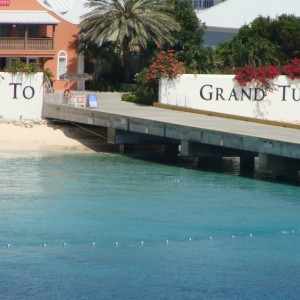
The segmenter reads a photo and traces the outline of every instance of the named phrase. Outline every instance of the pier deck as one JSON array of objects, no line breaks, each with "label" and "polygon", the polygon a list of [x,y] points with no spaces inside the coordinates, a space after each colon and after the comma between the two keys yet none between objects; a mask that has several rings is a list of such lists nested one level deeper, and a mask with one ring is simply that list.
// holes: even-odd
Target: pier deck
[{"label": "pier deck", "polygon": [[[265,155],[270,157],[275,156],[276,160],[272,160],[272,165],[280,160],[280,166],[284,165],[285,169],[300,169],[300,129],[290,128],[218,117],[146,106],[121,101],[121,95],[117,93],[98,93],[98,108],[94,109],[72,107],[49,101],[44,101],[43,118],[62,120],[104,127],[108,129],[109,141],[117,144],[138,143],[138,140],[145,141],[165,141],[166,144],[170,143],[181,144],[182,150],[188,156],[205,156],[209,153],[225,156],[231,150],[236,153],[241,152],[248,156],[251,152],[253,156]],[[289,163],[285,162],[290,159]]]}]

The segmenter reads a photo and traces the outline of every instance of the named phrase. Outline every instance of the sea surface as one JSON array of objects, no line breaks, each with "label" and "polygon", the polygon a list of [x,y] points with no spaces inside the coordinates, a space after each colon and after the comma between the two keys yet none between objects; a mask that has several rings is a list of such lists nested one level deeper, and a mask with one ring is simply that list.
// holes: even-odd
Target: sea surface
[{"label": "sea surface", "polygon": [[0,153],[0,299],[172,299],[300,299],[300,199],[299,186],[238,176],[235,172],[215,172],[143,160],[137,158],[105,153],[89,154],[44,154]]}]

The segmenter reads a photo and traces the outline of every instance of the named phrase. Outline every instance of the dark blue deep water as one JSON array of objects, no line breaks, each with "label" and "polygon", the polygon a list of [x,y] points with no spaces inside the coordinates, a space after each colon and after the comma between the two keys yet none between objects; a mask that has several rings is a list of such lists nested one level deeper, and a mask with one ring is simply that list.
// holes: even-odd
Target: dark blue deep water
[{"label": "dark blue deep water", "polygon": [[0,153],[0,299],[196,299],[300,299],[300,199],[299,187],[257,180],[231,175],[164,165],[113,154],[16,154]]}]

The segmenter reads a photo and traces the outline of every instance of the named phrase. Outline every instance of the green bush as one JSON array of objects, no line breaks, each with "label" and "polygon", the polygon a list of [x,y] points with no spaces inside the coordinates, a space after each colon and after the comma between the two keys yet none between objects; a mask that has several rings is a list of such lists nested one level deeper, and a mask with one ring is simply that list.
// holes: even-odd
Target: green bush
[{"label": "green bush", "polygon": [[19,60],[15,60],[13,61],[12,61],[11,65],[5,68],[4,69],[5,72],[10,72],[8,73],[16,74],[20,72],[29,74],[32,73],[32,74],[43,71],[40,65],[38,64],[27,64],[24,62]]},{"label": "green bush", "polygon": [[131,102],[137,102],[137,96],[135,94],[131,93],[125,93],[127,94],[123,94],[122,97],[122,101]]},{"label": "green bush", "polygon": [[146,78],[148,71],[147,67],[146,69],[145,67],[142,71],[137,74],[135,78],[137,83],[137,88],[135,94],[137,97],[137,102],[141,104],[147,105],[151,105],[158,100],[158,84],[155,82],[146,82]]},{"label": "green bush", "polygon": [[136,84],[130,84],[120,83],[122,84],[117,84],[115,88],[116,88],[116,91],[120,92],[129,93],[133,93],[135,92],[137,87],[136,88]]}]

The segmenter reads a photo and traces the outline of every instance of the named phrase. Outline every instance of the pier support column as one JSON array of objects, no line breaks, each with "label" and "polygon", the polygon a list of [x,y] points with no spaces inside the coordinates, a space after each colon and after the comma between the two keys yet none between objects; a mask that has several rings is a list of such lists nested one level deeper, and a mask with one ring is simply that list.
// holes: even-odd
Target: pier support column
[{"label": "pier support column", "polygon": [[120,144],[119,147],[119,152],[122,154],[126,154],[133,153],[135,149],[135,148],[134,144]]},{"label": "pier support column", "polygon": [[107,142],[113,144],[117,143],[116,142],[116,130],[113,128],[107,128]]},{"label": "pier support column", "polygon": [[181,151],[180,151],[182,156],[186,156],[191,158],[194,166],[197,167],[206,168],[210,166],[211,165],[220,165],[222,162],[222,158],[224,155],[224,149],[218,147],[192,142],[187,141],[182,139],[181,144]]},{"label": "pier support column", "polygon": [[258,170],[264,172],[265,172],[271,175],[271,177],[278,179],[297,179],[298,177],[298,173],[300,169],[300,164],[299,160],[271,155],[265,154],[259,154],[258,166]]},{"label": "pier support column", "polygon": [[255,166],[255,156],[240,156],[240,169],[242,173],[247,172],[254,172]]},{"label": "pier support column", "polygon": [[213,150],[213,146],[207,145],[191,142],[184,140],[182,140],[181,143],[181,154],[182,156],[197,157],[205,157],[218,156],[218,152],[217,154],[214,148]]},{"label": "pier support column", "polygon": [[197,167],[205,165],[206,167],[208,164],[208,157],[207,152],[204,156],[204,154],[201,148],[202,148],[200,144],[195,143],[184,140],[182,140],[181,143],[181,147],[180,154],[183,156],[191,158],[194,166]]},{"label": "pier support column", "polygon": [[107,142],[113,144],[118,144],[119,146],[119,152],[122,154],[134,153],[134,144],[130,143],[130,141],[131,137],[127,135],[127,132],[124,132],[124,133],[113,128],[108,128],[107,131]]},{"label": "pier support column", "polygon": [[163,152],[164,150],[164,158],[168,160],[176,160],[178,157],[179,150],[179,146],[176,144],[165,144],[164,147]]}]

